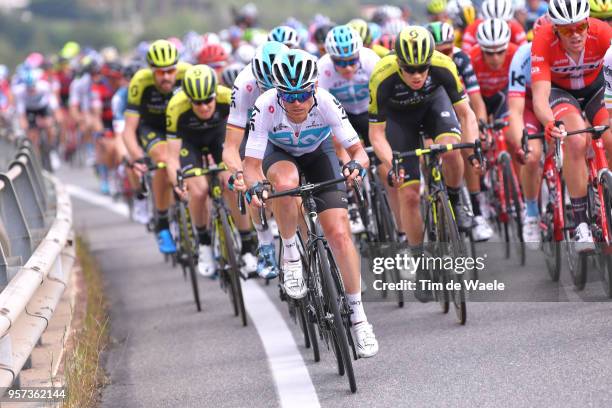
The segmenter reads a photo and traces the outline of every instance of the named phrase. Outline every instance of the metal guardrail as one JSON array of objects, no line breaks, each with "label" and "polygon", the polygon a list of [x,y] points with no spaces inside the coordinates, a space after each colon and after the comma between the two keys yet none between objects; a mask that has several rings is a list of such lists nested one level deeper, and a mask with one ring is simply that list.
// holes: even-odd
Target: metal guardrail
[{"label": "metal guardrail", "polygon": [[40,339],[67,285],[75,255],[72,227],[72,209],[69,197],[61,183],[54,177],[44,172],[28,140],[21,139],[17,142],[0,141],[0,164],[7,159],[7,151],[14,151],[6,173],[0,173],[0,290],[0,378],[0,387],[19,386],[19,371],[29,366],[32,351]]}]

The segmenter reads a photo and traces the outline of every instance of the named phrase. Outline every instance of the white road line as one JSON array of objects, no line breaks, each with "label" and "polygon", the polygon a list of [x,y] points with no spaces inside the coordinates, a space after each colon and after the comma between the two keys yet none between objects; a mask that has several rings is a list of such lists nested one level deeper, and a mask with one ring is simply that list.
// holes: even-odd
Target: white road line
[{"label": "white road line", "polygon": [[[313,384],[308,371],[289,328],[278,310],[262,288],[255,281],[248,281],[243,285],[246,308],[262,342],[275,383],[278,396],[282,407],[291,408],[300,408],[321,407]],[[70,195],[94,205],[99,206],[125,217],[130,216],[126,204],[115,202],[111,199],[94,192],[75,185],[67,185],[66,187]]]}]

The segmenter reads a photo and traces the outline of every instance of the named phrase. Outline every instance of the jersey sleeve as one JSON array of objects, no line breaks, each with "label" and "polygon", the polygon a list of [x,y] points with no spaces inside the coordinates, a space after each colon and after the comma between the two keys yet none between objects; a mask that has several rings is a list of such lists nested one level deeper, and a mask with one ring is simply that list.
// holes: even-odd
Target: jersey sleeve
[{"label": "jersey sleeve", "polygon": [[527,64],[527,60],[529,57],[529,50],[523,50],[521,47],[513,56],[509,69],[509,80],[508,97],[524,97],[526,93],[526,79],[524,69],[524,65]]},{"label": "jersey sleeve", "polygon": [[216,109],[223,117],[227,119],[230,111],[231,97],[231,90],[225,86],[219,85],[217,90],[216,103]]},{"label": "jersey sleeve", "polygon": [[175,139],[179,138],[178,131],[178,124],[180,116],[183,110],[181,108],[182,103],[182,99],[184,99],[184,95],[182,91],[174,95],[170,100],[167,107],[166,112],[166,137],[169,139]]},{"label": "jersey sleeve", "polygon": [[465,29],[462,38],[462,43],[461,48],[465,53],[469,53],[471,49],[477,44],[476,37],[476,31],[478,24],[483,20],[477,19]]},{"label": "jersey sleeve", "polygon": [[527,42],[526,38],[526,34],[521,24],[514,20],[510,20],[511,38],[511,42],[519,46]]},{"label": "jersey sleeve", "polygon": [[80,103],[80,91],[79,93],[80,78],[77,78],[71,82],[69,89],[69,105],[72,106],[79,105]]},{"label": "jersey sleeve", "polygon": [[440,53],[438,58],[436,58],[436,51],[433,58],[439,59],[439,77],[442,85],[446,91],[453,105],[461,102],[466,99],[466,94],[455,64],[450,58]]},{"label": "jersey sleeve", "polygon": [[337,141],[341,143],[344,148],[348,148],[356,143],[359,143],[359,137],[349,121],[345,110],[339,101],[329,93],[325,92],[320,98],[322,103],[321,110],[324,114],[328,124],[331,128],[333,134]]},{"label": "jersey sleeve", "polygon": [[607,109],[612,109],[612,47],[606,53],[604,59],[603,65],[603,69],[605,81],[605,93],[604,98],[605,104]]},{"label": "jersey sleeve", "polygon": [[131,80],[128,89],[128,102],[125,114],[130,115],[139,116],[141,113],[141,104],[145,86],[145,78],[148,74],[147,69],[142,69],[137,72]]},{"label": "jersey sleeve", "polygon": [[480,88],[472,63],[470,57],[466,53],[462,51],[458,51],[456,56],[460,58],[453,58],[456,63],[459,74],[462,78],[465,89],[468,95],[478,93],[480,92]]},{"label": "jersey sleeve", "polygon": [[247,125],[249,109],[251,109],[254,95],[253,93],[257,91],[256,85],[250,80],[251,74],[248,70],[248,65],[237,77],[231,92],[230,111],[228,119],[228,124],[236,127],[243,128]]},{"label": "jersey sleeve", "polygon": [[18,85],[14,87],[13,92],[15,107],[16,112],[19,114],[25,114],[26,110],[25,101],[25,94],[24,89],[22,85]]},{"label": "jersey sleeve", "polygon": [[535,37],[532,44],[531,55],[531,69],[532,83],[540,81],[551,81],[551,73],[549,59],[550,36],[547,35],[549,30],[552,30],[551,26],[547,25],[540,29],[540,35]]},{"label": "jersey sleeve", "polygon": [[265,101],[261,100],[266,96],[262,94],[257,100],[254,106],[248,123],[249,133],[245,150],[245,157],[250,157],[263,160],[268,142],[268,126],[272,121],[272,117],[268,110],[264,109],[262,111],[261,106],[265,106]]},{"label": "jersey sleeve", "polygon": [[370,78],[369,85],[370,100],[368,108],[369,122],[372,123],[384,123],[386,119],[385,93],[386,83],[397,70],[397,64],[395,61],[396,56],[392,55],[381,59],[376,65]]}]

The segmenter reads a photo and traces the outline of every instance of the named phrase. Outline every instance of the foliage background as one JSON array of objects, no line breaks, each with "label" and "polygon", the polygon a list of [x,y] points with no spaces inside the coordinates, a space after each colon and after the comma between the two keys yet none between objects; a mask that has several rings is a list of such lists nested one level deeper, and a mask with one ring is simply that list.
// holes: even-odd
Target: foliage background
[{"label": "foliage background", "polygon": [[[192,29],[198,32],[215,31],[228,27],[232,21],[231,7],[241,7],[248,0],[30,0],[24,9],[0,9],[0,63],[13,67],[32,51],[40,51],[46,54],[56,53],[66,41],[71,40],[98,48],[107,45],[113,45],[125,52],[140,41],[171,36],[182,37],[186,32]],[[360,8],[364,3],[357,0],[253,0],[259,11],[259,26],[270,28],[280,23],[289,16],[293,16],[307,23],[317,12],[329,16],[335,21],[342,23],[359,15]],[[374,0],[366,3],[407,4],[396,0]],[[421,14],[424,7],[420,2],[410,6],[415,14]]]}]

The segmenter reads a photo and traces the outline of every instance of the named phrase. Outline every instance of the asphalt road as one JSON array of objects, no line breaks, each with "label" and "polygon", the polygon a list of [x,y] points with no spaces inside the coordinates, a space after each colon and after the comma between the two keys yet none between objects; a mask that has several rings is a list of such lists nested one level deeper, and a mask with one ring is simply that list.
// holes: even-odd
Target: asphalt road
[{"label": "asphalt road", "polygon": [[[301,333],[289,316],[286,305],[279,301],[276,281],[267,286],[259,281],[249,281],[245,291],[250,325],[244,329],[232,314],[228,299],[215,281],[200,279],[204,311],[196,313],[189,282],[158,253],[153,236],[118,213],[109,209],[108,202],[88,196],[87,200],[73,197],[74,218],[77,229],[88,241],[103,270],[110,305],[112,343],[103,361],[111,382],[102,392],[103,407],[292,407],[311,406],[336,407],[612,407],[612,303],[607,303],[595,270],[589,270],[590,281],[583,293],[573,289],[566,266],[559,285],[549,281],[542,256],[539,252],[529,252],[526,267],[519,267],[516,258],[504,259],[500,244],[479,245],[478,254],[485,257],[486,268],[480,275],[487,281],[497,280],[506,283],[506,290],[486,293],[486,303],[478,293],[468,303],[468,324],[460,327],[452,312],[444,316],[436,303],[423,304],[409,300],[402,310],[394,302],[378,300],[371,286],[374,274],[364,273],[368,286],[366,310],[381,346],[378,356],[354,362],[359,391],[352,396],[345,378],[337,376],[333,354],[323,349],[321,361],[314,363],[311,350],[305,349]],[[95,193],[96,182],[90,170],[63,169],[59,176],[67,184]]]}]

